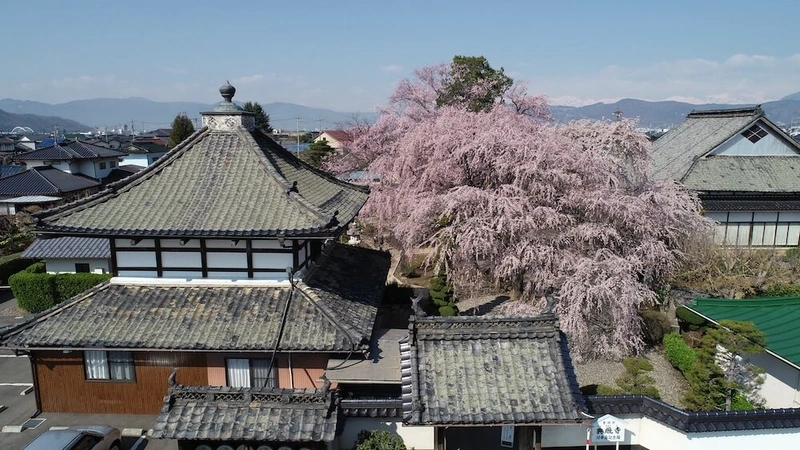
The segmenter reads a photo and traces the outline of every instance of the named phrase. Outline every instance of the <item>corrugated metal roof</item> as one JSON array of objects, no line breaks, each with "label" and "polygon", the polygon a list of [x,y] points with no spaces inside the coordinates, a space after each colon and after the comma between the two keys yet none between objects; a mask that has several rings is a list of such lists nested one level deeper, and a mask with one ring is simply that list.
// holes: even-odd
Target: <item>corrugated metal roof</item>
[{"label": "corrugated metal roof", "polygon": [[766,340],[766,347],[771,351],[792,363],[800,369],[800,321],[800,297],[783,297],[781,298],[732,299],[696,299],[686,307],[717,322],[724,320],[749,321],[754,323],[758,329],[764,333]]}]

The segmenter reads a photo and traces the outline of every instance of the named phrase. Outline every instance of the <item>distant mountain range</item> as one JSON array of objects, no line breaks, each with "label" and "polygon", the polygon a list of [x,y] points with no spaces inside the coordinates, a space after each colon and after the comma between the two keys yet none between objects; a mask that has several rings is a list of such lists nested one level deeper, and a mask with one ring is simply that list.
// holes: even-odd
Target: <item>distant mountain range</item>
[{"label": "distant mountain range", "polygon": [[[140,130],[150,130],[158,128],[168,128],[176,115],[183,112],[193,119],[199,119],[201,112],[213,109],[214,105],[192,102],[157,102],[141,98],[129,98],[123,99],[101,98],[56,104],[10,99],[0,99],[0,131],[9,131],[16,126],[28,126],[39,132],[48,132],[55,126],[68,131],[89,131],[95,129],[117,129],[125,126]],[[669,128],[683,121],[687,114],[693,110],[701,110],[753,106],[749,105],[712,104],[698,105],[672,101],[653,102],[634,99],[624,99],[611,104],[599,103],[580,107],[552,106],[551,110],[554,118],[561,122],[578,119],[613,119],[615,111],[621,111],[623,117],[638,118],[641,127],[656,128]],[[298,128],[302,130],[333,129],[352,124],[356,118],[360,120],[373,121],[378,117],[375,113],[348,113],[287,103],[274,102],[261,105],[270,116],[272,127],[290,131]],[[800,91],[775,101],[767,102],[761,105],[770,119],[785,126],[800,125]]]}]

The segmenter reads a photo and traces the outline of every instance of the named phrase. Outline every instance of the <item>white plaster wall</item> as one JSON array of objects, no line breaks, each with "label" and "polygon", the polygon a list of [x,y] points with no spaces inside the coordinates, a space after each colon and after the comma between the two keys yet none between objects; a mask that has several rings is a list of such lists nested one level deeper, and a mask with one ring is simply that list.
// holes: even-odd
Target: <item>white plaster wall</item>
[{"label": "white plaster wall", "polygon": [[162,251],[162,264],[164,268],[176,267],[187,268],[202,268],[201,252],[176,252]]},{"label": "white plaster wall", "polygon": [[[264,239],[266,240],[256,240],[252,241],[252,248],[257,249],[278,249],[282,248],[277,240],[270,240]],[[285,247],[291,248],[291,245],[289,241],[284,242]]]},{"label": "white plaster wall", "polygon": [[388,421],[384,418],[347,418],[344,427],[342,434],[338,441],[340,450],[350,449],[354,446],[358,433],[362,430],[386,430],[402,437],[407,448],[413,448],[416,450],[430,450],[434,448],[434,427],[417,427],[403,426],[400,421]]},{"label": "white plaster wall", "polygon": [[225,240],[217,239],[210,239],[206,241],[206,248],[226,248],[246,249],[246,240],[238,240],[223,239]]},{"label": "white plaster wall", "polygon": [[[637,443],[642,446],[651,450],[674,450],[687,448],[687,437],[683,432],[646,417],[636,420],[639,424],[639,432],[637,438]],[[707,447],[710,449],[715,447]]]},{"label": "white plaster wall", "polygon": [[[771,430],[762,430],[727,432],[699,433],[689,434],[683,447],[659,447],[664,449],[705,450],[711,449],[742,450],[764,449],[777,450],[797,448],[800,441],[800,429],[776,429]],[[653,447],[647,447],[651,450],[658,450]]]},{"label": "white plaster wall", "polygon": [[753,143],[746,138],[739,134],[724,143],[711,154],[715,155],[738,156],[768,156],[791,155],[797,155],[789,145],[775,135],[773,131],[765,125],[761,124],[762,128],[770,134]]},{"label": "white plaster wall", "polygon": [[117,261],[117,266],[121,268],[128,267],[149,267],[156,268],[156,261],[155,252],[142,252],[120,251],[116,251]]},{"label": "white plaster wall", "polygon": [[284,269],[293,266],[293,256],[289,253],[279,253],[275,254],[265,253],[255,253],[253,256],[253,264],[254,268],[275,269]]},{"label": "white plaster wall", "polygon": [[126,156],[125,155],[119,165],[135,165],[141,167],[147,167],[149,162],[147,154],[130,154]]},{"label": "white plaster wall", "polygon": [[189,248],[200,248],[200,239],[190,239],[182,244],[180,239],[161,239],[161,245],[162,249],[171,248],[182,248],[180,249]]},{"label": "white plaster wall", "polygon": [[154,239],[143,239],[137,243],[133,244],[131,239],[117,238],[115,241],[115,246],[118,248],[143,247],[154,247]]},{"label": "white plaster wall", "polygon": [[238,268],[247,269],[247,255],[244,253],[207,253],[206,255],[208,268]]},{"label": "white plaster wall", "polygon": [[46,270],[49,273],[75,273],[75,264],[78,263],[89,264],[90,271],[94,273],[101,271],[100,273],[110,273],[110,264],[108,260],[104,259],[73,259],[68,260],[45,260]]},{"label": "white plaster wall", "polygon": [[764,383],[761,387],[760,394],[765,399],[767,408],[789,408],[800,407],[800,373],[798,369],[770,354],[766,353],[759,353],[761,354],[749,355],[746,357],[751,363],[765,370],[765,379]]}]

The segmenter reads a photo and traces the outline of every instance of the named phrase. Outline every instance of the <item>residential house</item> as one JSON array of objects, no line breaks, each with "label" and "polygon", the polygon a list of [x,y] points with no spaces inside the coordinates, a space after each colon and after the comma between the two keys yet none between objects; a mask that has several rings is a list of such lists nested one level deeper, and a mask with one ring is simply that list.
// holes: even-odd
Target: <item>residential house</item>
[{"label": "residential house", "polygon": [[727,319],[753,322],[759,330],[765,334],[766,347],[763,353],[745,356],[749,361],[765,370],[765,379],[760,391],[766,402],[768,408],[800,408],[800,329],[797,325],[800,320],[800,297],[782,297],[780,298],[734,299],[695,299],[687,308],[714,323]]},{"label": "residential house", "polygon": [[367,200],[368,189],[344,183],[301,162],[254,126],[254,116],[231,102],[235,89],[227,84],[220,89],[225,100],[203,116],[203,127],[153,165],[89,197],[35,216],[39,236],[77,236],[109,239],[113,279],[0,334],[0,345],[30,355],[38,409],[44,412],[159,414],[151,438],[176,439],[181,449],[196,449],[206,445],[301,445],[311,449],[331,446],[340,419],[331,387],[323,377],[330,359],[366,359],[390,263],[387,253],[334,243]]},{"label": "residential house", "polygon": [[716,240],[727,245],[762,247],[780,247],[797,246],[800,241],[800,143],[793,139],[766,117],[761,107],[691,112],[684,122],[654,142],[652,150],[653,174],[656,178],[676,180],[699,195],[706,216],[717,221]]},{"label": "residential house", "polygon": [[61,237],[38,238],[22,252],[21,258],[44,260],[46,272],[51,274],[62,273],[109,273],[111,255],[109,239],[72,236]]},{"label": "residential house", "polygon": [[168,150],[165,144],[160,144],[155,142],[143,141],[135,141],[124,146],[122,150],[127,155],[122,158],[121,165],[133,165],[141,167],[147,167],[166,154]]},{"label": "residential house", "polygon": [[14,159],[25,164],[29,168],[48,166],[58,169],[70,174],[79,174],[99,180],[109,175],[112,170],[118,166],[125,153],[105,148],[79,141],[66,141],[60,144],[56,144],[18,155]]},{"label": "residential house", "polygon": [[341,150],[347,147],[347,145],[353,140],[349,133],[343,130],[325,130],[314,139],[314,142],[318,142],[324,140],[326,140],[329,146],[337,150]]},{"label": "residential house", "polygon": [[39,166],[9,176],[0,178],[0,200],[4,205],[2,214],[13,214],[33,204],[43,208],[57,205],[63,202],[85,197],[98,191],[100,187],[100,182],[82,175],[76,175],[68,173],[50,166]]},{"label": "residential house", "polygon": [[4,136],[0,136],[0,154],[14,153],[16,148],[16,142],[12,139],[8,138]]}]

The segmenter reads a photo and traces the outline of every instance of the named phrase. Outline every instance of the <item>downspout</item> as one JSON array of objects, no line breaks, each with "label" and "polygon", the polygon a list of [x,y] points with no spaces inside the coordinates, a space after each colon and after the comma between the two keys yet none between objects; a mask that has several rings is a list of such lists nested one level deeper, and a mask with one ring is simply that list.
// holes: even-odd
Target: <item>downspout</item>
[{"label": "downspout", "polygon": [[[295,288],[295,285],[293,275],[293,270],[291,267],[287,267],[286,271],[290,282],[290,290],[281,318],[279,330],[275,343],[268,370],[267,379],[270,379],[275,363],[276,353],[281,341],[283,331],[284,331],[286,319]],[[292,381],[292,387],[293,385],[293,379]],[[277,382],[273,384],[277,384]]]},{"label": "downspout", "polygon": [[290,386],[293,390],[294,388],[294,380],[293,376],[292,359],[292,355],[291,351],[288,355],[289,377],[290,375]]},{"label": "downspout", "polygon": [[39,385],[37,365],[36,366],[35,358],[32,352],[28,352],[29,362],[30,360],[33,381],[33,385],[35,397],[36,409],[31,418],[37,417],[42,411],[41,403],[41,399]]}]

